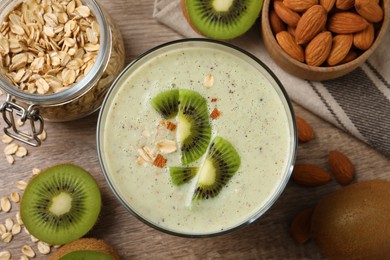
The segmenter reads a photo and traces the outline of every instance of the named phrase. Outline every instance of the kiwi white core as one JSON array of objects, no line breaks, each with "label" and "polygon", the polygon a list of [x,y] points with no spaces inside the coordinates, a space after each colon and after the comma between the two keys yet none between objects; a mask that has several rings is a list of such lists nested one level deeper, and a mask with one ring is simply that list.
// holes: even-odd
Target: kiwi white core
[{"label": "kiwi white core", "polygon": [[178,140],[181,145],[191,134],[191,129],[192,125],[191,122],[188,121],[186,117],[182,116],[179,115],[178,118]]},{"label": "kiwi white core", "polygon": [[213,8],[218,12],[227,12],[229,10],[232,5],[234,0],[214,0],[212,4]]},{"label": "kiwi white core", "polygon": [[212,161],[210,159],[206,159],[204,162],[204,163],[199,174],[199,176],[198,183],[202,185],[212,185],[215,183],[216,177],[216,170],[214,166]]},{"label": "kiwi white core", "polygon": [[66,192],[62,192],[56,196],[52,198],[52,200],[51,204],[49,208],[49,211],[58,216],[60,216],[67,213],[71,210],[72,204],[72,198],[70,194]]}]

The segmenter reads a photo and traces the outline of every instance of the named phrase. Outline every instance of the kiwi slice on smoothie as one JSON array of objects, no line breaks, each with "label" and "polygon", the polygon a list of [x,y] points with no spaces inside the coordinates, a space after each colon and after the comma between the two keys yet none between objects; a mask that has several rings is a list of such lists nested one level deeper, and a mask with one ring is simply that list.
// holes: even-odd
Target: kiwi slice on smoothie
[{"label": "kiwi slice on smoothie", "polygon": [[20,207],[21,217],[27,230],[34,236],[40,240],[54,245],[63,244],[76,240],[83,236],[93,227],[97,220],[101,207],[101,194],[98,186],[94,178],[85,170],[77,166],[69,164],[60,164],[47,169],[31,179],[24,192]]},{"label": "kiwi slice on smoothie", "polygon": [[187,183],[196,175],[199,169],[198,167],[184,167],[176,166],[174,167],[169,167],[169,171],[171,178],[173,184],[177,186]]},{"label": "kiwi slice on smoothie", "polygon": [[118,260],[120,259],[118,255],[114,249],[108,244],[105,241],[92,238],[83,238],[78,240],[77,240],[63,246],[57,251],[49,257],[49,260]]},{"label": "kiwi slice on smoothie", "polygon": [[244,33],[252,27],[259,15],[263,4],[263,0],[182,0],[181,2],[184,15],[193,29],[204,36],[217,39],[232,39]]},{"label": "kiwi slice on smoothie", "polygon": [[208,153],[200,170],[199,175],[193,196],[193,200],[201,200],[215,197],[228,182],[238,169],[240,165],[240,157],[231,143],[221,137],[217,136],[210,145]]},{"label": "kiwi slice on smoothie", "polygon": [[170,90],[162,92],[157,95],[151,100],[151,104],[156,111],[164,118],[166,119],[170,119],[176,116],[178,112],[179,98],[179,90],[177,89],[172,89],[174,90]]},{"label": "kiwi slice on smoothie", "polygon": [[182,159],[182,164],[186,165],[199,159],[206,151],[209,145],[211,137],[211,130],[212,130],[209,117],[209,113],[206,99],[195,91],[185,89],[179,91],[179,107],[178,118],[179,122],[177,135],[180,146]]}]

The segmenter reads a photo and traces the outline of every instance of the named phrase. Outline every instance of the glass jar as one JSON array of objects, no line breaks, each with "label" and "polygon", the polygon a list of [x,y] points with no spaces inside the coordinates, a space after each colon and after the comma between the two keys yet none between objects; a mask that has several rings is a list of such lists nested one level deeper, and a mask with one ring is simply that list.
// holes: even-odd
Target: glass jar
[{"label": "glass jar", "polygon": [[[4,133],[15,139],[33,146],[38,146],[42,143],[38,136],[42,133],[44,126],[44,120],[56,122],[63,122],[78,119],[87,116],[99,109],[102,103],[106,93],[114,79],[123,70],[125,59],[125,51],[122,37],[118,29],[109,16],[95,0],[85,0],[81,1],[76,0],[76,2],[88,6],[95,17],[99,26],[100,34],[100,47],[96,59],[88,73],[79,80],[79,81],[69,88],[60,92],[48,94],[31,94],[20,89],[13,85],[9,79],[4,75],[0,73],[0,86],[7,95],[6,101],[1,105],[0,110],[6,124],[4,128]],[[0,16],[1,22],[18,5],[24,1],[7,0],[0,3],[0,10],[2,10]],[[30,121],[28,132],[21,130],[16,122],[20,120],[23,123]]]}]

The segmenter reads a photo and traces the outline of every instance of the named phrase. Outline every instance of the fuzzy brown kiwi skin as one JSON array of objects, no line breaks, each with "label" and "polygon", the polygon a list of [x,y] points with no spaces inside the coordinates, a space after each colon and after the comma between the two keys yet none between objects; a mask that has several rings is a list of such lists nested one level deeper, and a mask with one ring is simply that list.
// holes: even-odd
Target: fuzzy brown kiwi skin
[{"label": "fuzzy brown kiwi skin", "polygon": [[57,260],[64,256],[72,252],[76,251],[85,250],[89,250],[104,253],[112,256],[116,260],[120,260],[120,258],[118,254],[112,247],[102,240],[100,240],[93,238],[83,238],[78,240],[77,240],[67,244],[63,246],[54,253],[49,257],[49,260]]},{"label": "fuzzy brown kiwi skin", "polygon": [[191,21],[189,17],[186,3],[187,0],[181,0],[181,7],[183,14],[186,19],[188,23],[194,31],[200,35],[204,36],[206,36],[202,34]]}]

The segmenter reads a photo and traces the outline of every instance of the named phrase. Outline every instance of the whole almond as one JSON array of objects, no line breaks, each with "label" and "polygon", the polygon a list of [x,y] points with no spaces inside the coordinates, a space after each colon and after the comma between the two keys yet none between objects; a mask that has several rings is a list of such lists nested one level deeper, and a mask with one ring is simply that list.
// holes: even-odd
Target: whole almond
[{"label": "whole almond", "polygon": [[308,208],[301,211],[295,215],[290,227],[290,233],[294,240],[299,243],[303,244],[309,240],[311,236],[311,217],[313,213],[314,209],[312,208]]},{"label": "whole almond", "polygon": [[353,41],[353,35],[351,34],[341,34],[335,36],[332,41],[332,47],[330,53],[328,57],[327,62],[330,66],[333,66],[339,64],[347,55],[351,48]]},{"label": "whole almond", "polygon": [[318,4],[318,0],[283,0],[283,4],[287,7],[294,11],[299,12],[305,11],[311,7],[311,6],[316,5]]},{"label": "whole almond", "polygon": [[331,178],[330,174],[321,168],[317,166],[310,164],[296,164],[294,167],[293,173],[292,177],[295,182],[300,185],[310,187],[320,186],[325,184],[331,180]]},{"label": "whole almond", "polygon": [[318,34],[324,27],[326,23],[327,19],[327,13],[325,9],[320,5],[314,5],[305,12],[302,16],[297,25],[296,32],[296,40],[298,44],[304,44],[308,42]]},{"label": "whole almond", "polygon": [[276,13],[282,21],[288,25],[293,26],[293,27],[297,26],[298,22],[300,19],[300,15],[296,12],[295,12],[288,8],[280,1],[274,1],[274,9]]},{"label": "whole almond", "polygon": [[370,23],[368,27],[364,30],[360,32],[354,34],[353,43],[355,47],[362,50],[366,50],[369,49],[374,41],[375,36],[375,32],[373,24]]},{"label": "whole almond", "polygon": [[342,10],[348,10],[354,7],[355,0],[336,0],[336,8]]},{"label": "whole almond", "polygon": [[305,50],[305,60],[308,65],[315,66],[319,66],[325,62],[328,57],[332,47],[332,35],[329,31],[325,31],[325,32],[320,33],[310,41]]},{"label": "whole almond", "polygon": [[350,51],[346,56],[339,64],[344,64],[349,62],[355,59],[356,57],[357,59],[358,54],[354,51]]},{"label": "whole almond", "polygon": [[372,0],[356,0],[355,3],[355,8],[358,13],[367,20],[374,23],[379,22],[383,19],[384,14],[382,9],[378,3]]},{"label": "whole almond", "polygon": [[270,20],[270,25],[273,32],[275,34],[280,33],[278,32],[282,31],[286,30],[286,27],[282,20],[279,17],[273,9],[272,11],[271,9],[269,18]]},{"label": "whole almond", "polygon": [[369,23],[364,18],[357,14],[350,12],[339,12],[341,13],[336,13],[330,17],[328,25],[328,28],[331,32],[339,34],[346,34],[358,32],[363,30],[366,29]]},{"label": "whole almond", "polygon": [[277,41],[281,47],[288,55],[297,60],[301,62],[304,62],[304,53],[303,48],[296,43],[294,38],[291,34],[286,31],[282,31],[275,35],[277,36],[276,37]]},{"label": "whole almond", "polygon": [[302,118],[298,116],[295,116],[296,120],[297,127],[298,133],[298,140],[301,142],[307,142],[313,140],[315,135],[314,136],[314,131],[310,124],[305,120]]},{"label": "whole almond", "polygon": [[330,151],[328,157],[328,163],[331,170],[335,177],[336,181],[342,185],[346,185],[352,182],[353,179],[355,175],[355,170],[353,165],[349,158],[344,154],[338,151]]},{"label": "whole almond", "polygon": [[335,1],[337,0],[320,0],[320,3],[323,7],[328,13],[331,11],[335,4]]}]

